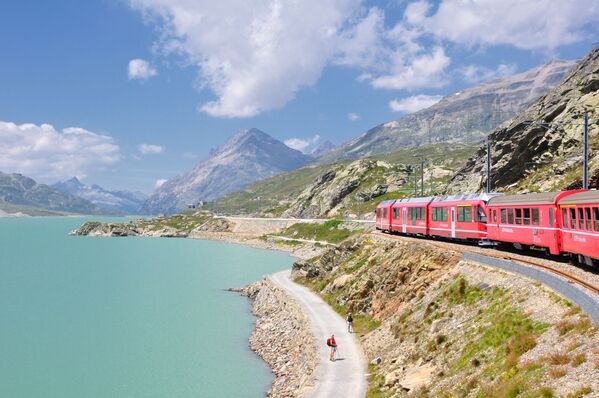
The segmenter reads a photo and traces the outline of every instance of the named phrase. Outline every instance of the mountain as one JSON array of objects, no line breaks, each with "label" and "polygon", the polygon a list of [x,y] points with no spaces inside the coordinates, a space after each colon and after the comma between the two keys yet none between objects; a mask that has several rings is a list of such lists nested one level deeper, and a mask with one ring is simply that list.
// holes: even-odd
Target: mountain
[{"label": "mountain", "polygon": [[[588,112],[589,122],[589,173],[592,187],[598,187],[599,175],[599,129],[597,123],[599,116],[599,47],[595,47],[572,71],[562,82],[513,118],[490,134],[492,161],[492,185],[495,190],[516,192],[549,191],[582,187],[582,148],[583,114]],[[461,192],[481,190],[486,181],[485,170],[486,149],[482,147],[453,178],[448,187],[448,192]]]},{"label": "mountain", "polygon": [[88,186],[82,183],[75,177],[69,180],[56,183],[51,186],[71,195],[85,199],[100,207],[117,211],[127,214],[139,214],[140,206],[144,203],[148,196],[140,192],[118,191],[109,191],[97,185]]},{"label": "mountain", "polygon": [[309,155],[314,158],[318,158],[328,153],[334,149],[335,149],[335,145],[330,141],[329,140],[325,140],[325,141],[313,148],[308,154]]},{"label": "mountain", "polygon": [[308,163],[312,158],[289,147],[258,129],[250,128],[239,132],[218,148],[212,151],[207,159],[203,160],[191,170],[166,182],[152,194],[142,207],[141,211],[151,214],[160,213],[171,213],[183,208],[189,203],[194,203],[199,200],[206,201],[211,201],[221,197],[227,193],[241,189],[258,180],[269,177],[282,172],[294,170]]},{"label": "mountain", "polygon": [[341,159],[356,158],[379,153],[388,153],[402,148],[442,142],[453,142],[470,143],[480,141],[497,126],[514,116],[526,106],[560,82],[568,71],[575,65],[575,61],[554,60],[523,73],[482,83],[454,94],[445,97],[435,105],[405,116],[398,120],[379,125],[365,132],[318,159],[321,164]]},{"label": "mountain", "polygon": [[114,214],[111,212],[100,208],[89,201],[66,193],[50,186],[43,184],[39,184],[34,180],[20,174],[7,174],[0,172],[0,208],[11,213],[21,212],[34,215],[71,213],[86,214]]}]

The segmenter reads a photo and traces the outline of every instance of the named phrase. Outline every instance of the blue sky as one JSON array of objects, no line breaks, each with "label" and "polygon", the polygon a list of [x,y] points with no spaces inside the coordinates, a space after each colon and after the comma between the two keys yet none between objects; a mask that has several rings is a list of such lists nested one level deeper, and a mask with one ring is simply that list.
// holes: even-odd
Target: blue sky
[{"label": "blue sky", "polygon": [[112,189],[129,189],[150,192],[157,180],[169,178],[188,169],[240,128],[257,127],[281,140],[295,139],[296,146],[317,136],[339,144],[376,125],[393,119],[482,80],[523,71],[552,58],[574,59],[582,57],[598,42],[599,1],[494,1],[482,0],[404,1],[306,0],[290,7],[291,2],[224,0],[218,3],[183,0],[105,0],[91,1],[58,0],[50,2],[24,1],[3,3],[0,30],[0,131],[0,172],[21,172],[48,183],[74,175]]}]

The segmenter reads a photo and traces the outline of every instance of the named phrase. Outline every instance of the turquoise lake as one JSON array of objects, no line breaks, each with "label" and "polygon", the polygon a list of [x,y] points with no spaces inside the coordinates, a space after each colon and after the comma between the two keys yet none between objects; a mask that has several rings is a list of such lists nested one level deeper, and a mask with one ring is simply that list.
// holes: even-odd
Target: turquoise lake
[{"label": "turquoise lake", "polygon": [[256,281],[266,274],[290,268],[293,259],[286,254],[219,242],[160,238],[100,238],[67,236],[68,232],[79,226],[85,218],[46,218],[0,219],[0,397],[51,397],[70,398],[99,397],[123,398],[142,397],[263,397],[272,380],[270,370],[248,347],[248,338],[255,320],[250,312],[247,299],[222,290]]}]

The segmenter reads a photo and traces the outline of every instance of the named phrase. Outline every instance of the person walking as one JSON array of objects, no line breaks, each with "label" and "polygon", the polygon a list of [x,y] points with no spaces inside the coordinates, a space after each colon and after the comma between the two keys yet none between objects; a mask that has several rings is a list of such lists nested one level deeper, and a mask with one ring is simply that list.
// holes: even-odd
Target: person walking
[{"label": "person walking", "polygon": [[351,333],[353,332],[353,317],[351,313],[349,313],[347,317],[347,324],[348,332]]},{"label": "person walking", "polygon": [[331,337],[327,339],[327,346],[331,347],[330,348],[330,361],[334,361],[335,359],[335,354],[337,350],[337,344],[334,337],[334,334],[331,334]]}]

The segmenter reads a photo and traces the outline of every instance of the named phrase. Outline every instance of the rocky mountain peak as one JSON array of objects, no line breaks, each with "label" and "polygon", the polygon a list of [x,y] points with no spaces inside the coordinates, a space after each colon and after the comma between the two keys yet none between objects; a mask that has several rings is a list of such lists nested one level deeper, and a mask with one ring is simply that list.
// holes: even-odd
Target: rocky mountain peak
[{"label": "rocky mountain peak", "polygon": [[208,157],[200,162],[191,170],[168,181],[155,191],[142,208],[143,212],[156,213],[169,213],[174,212],[199,201],[212,201],[230,192],[244,188],[253,182],[282,172],[294,170],[308,163],[312,158],[296,150],[289,148],[285,144],[256,128],[250,128],[239,131],[220,146],[211,152]]}]

